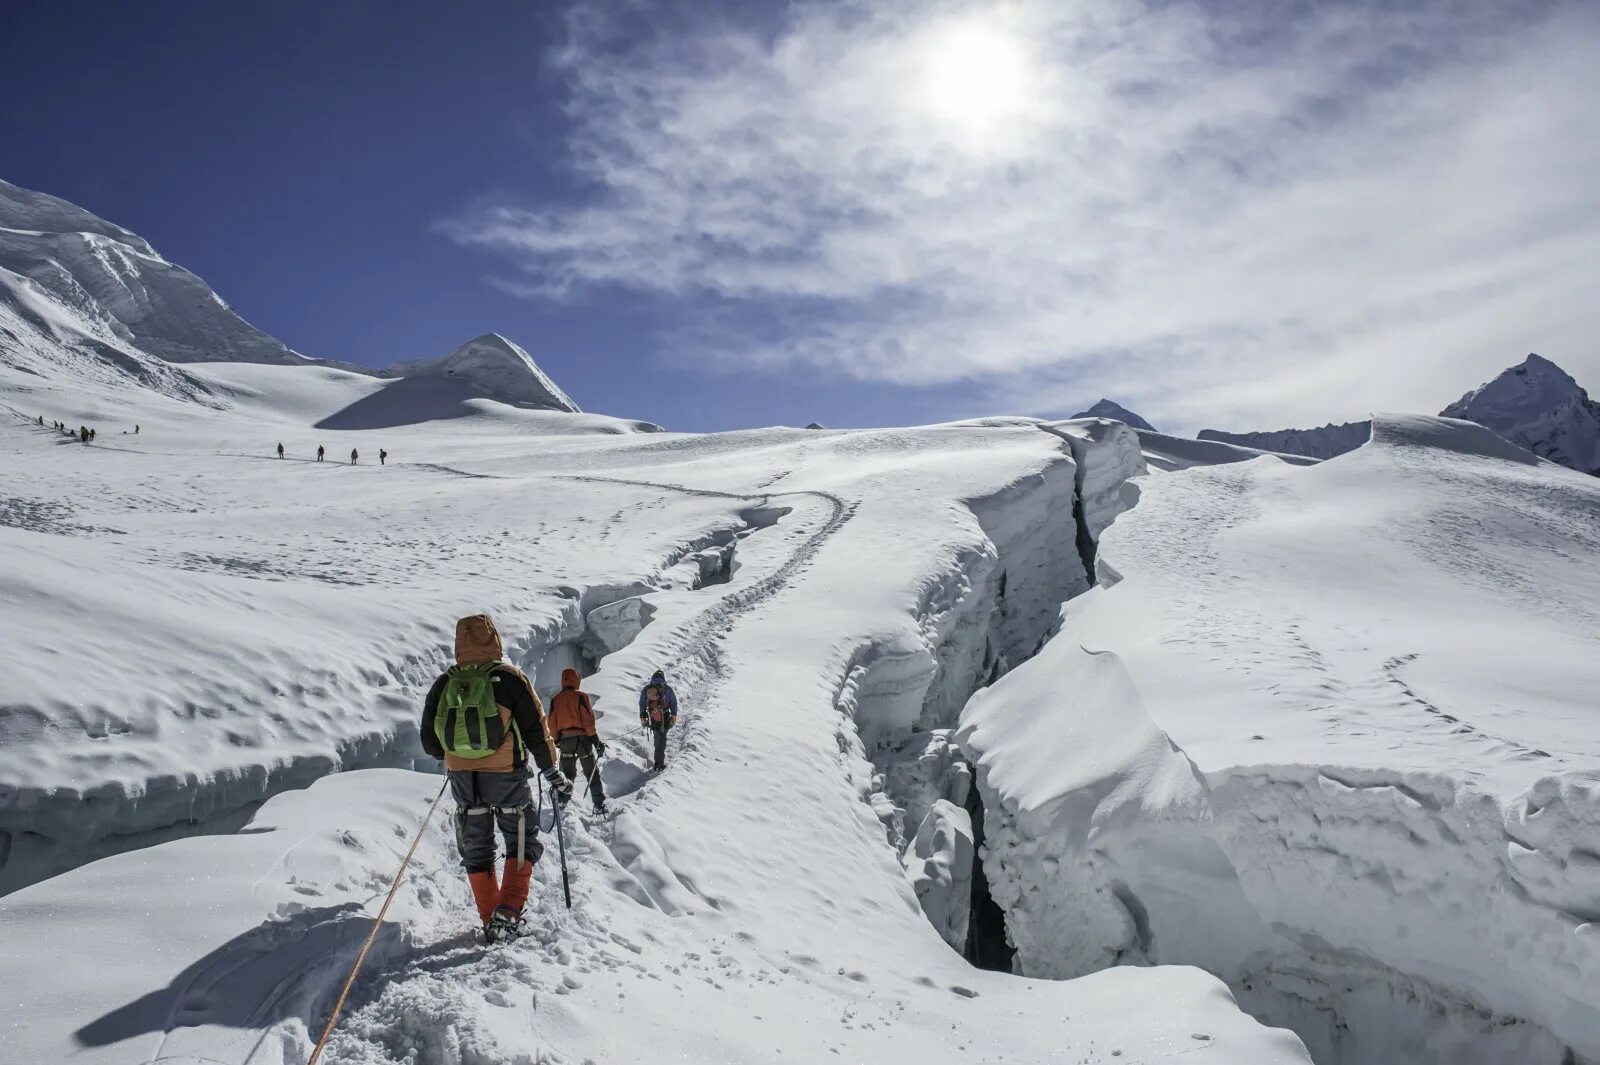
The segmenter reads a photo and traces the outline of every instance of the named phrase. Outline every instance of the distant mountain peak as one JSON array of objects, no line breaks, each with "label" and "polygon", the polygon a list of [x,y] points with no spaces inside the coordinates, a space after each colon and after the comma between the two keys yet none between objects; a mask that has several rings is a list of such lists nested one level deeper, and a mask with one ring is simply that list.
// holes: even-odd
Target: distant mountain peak
[{"label": "distant mountain peak", "polygon": [[1531,352],[1526,359],[1466,394],[1441,412],[1442,416],[1475,422],[1543,458],[1582,472],[1600,475],[1600,407],[1559,364]]},{"label": "distant mountain peak", "polygon": [[576,413],[581,413],[580,408],[538,365],[527,351],[501,334],[490,332],[468,341],[442,359],[414,361],[396,366],[386,372],[395,376],[417,379],[432,378],[447,379],[465,386],[470,393],[520,406]]},{"label": "distant mountain peak", "polygon": [[1090,408],[1073,416],[1074,418],[1093,417],[1107,418],[1120,421],[1132,428],[1155,432],[1155,427],[1140,416],[1108,398],[1102,398]]}]

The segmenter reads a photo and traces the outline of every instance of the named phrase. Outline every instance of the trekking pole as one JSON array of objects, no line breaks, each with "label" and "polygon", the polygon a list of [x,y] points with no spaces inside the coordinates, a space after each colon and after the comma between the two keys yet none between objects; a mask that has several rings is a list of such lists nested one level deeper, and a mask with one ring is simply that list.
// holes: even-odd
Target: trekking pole
[{"label": "trekking pole", "polygon": [[441,800],[450,782],[447,778],[432,802],[392,882],[384,902],[373,922],[372,927],[363,945],[334,1005],[324,1030],[308,1060],[307,1065],[316,1065],[330,1037],[358,973],[363,964],[394,898],[399,886],[429,823]]},{"label": "trekking pole", "polygon": [[572,904],[568,871],[564,846],[564,834],[562,822],[562,809],[559,797],[555,790],[554,785],[551,785],[553,811],[558,841],[558,847],[562,876],[563,891],[566,908],[570,911]]},{"label": "trekking pole", "polygon": [[600,775],[601,765],[600,758],[597,756],[595,760],[594,770],[587,775],[586,779],[586,783],[592,806],[596,805],[594,797],[594,788],[596,777]]}]

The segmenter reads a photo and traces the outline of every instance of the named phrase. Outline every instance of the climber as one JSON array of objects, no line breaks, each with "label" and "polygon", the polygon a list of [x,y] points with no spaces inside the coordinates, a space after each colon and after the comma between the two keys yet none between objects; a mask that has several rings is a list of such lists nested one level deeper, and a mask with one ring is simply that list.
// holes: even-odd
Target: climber
[{"label": "climber", "polygon": [[322,445],[319,444],[316,454],[316,461],[320,462],[324,461],[325,449]]},{"label": "climber", "polygon": [[78,434],[81,442],[86,444],[89,439],[89,428],[80,425],[79,433]]},{"label": "climber", "polygon": [[665,769],[666,732],[674,725],[678,711],[678,703],[673,689],[666,683],[663,671],[657,669],[640,693],[639,708],[641,724],[654,734],[654,768],[658,770]]},{"label": "climber", "polygon": [[[526,674],[504,660],[501,639],[491,618],[481,614],[460,619],[456,625],[455,652],[457,663],[437,679],[426,697],[419,734],[425,752],[444,760],[457,809],[455,820],[457,844],[488,943],[517,938],[534,865],[544,850],[537,838],[539,827],[529,783],[529,754],[561,804],[571,799],[572,785],[558,770],[542,707]],[[506,856],[502,879],[495,880],[495,824],[505,838]]]},{"label": "climber", "polygon": [[358,460],[358,453],[357,449],[353,448],[350,455],[350,464],[357,464]]},{"label": "climber", "polygon": [[279,442],[276,450],[278,459],[282,460],[285,456],[285,449],[283,444]]},{"label": "climber", "polygon": [[590,696],[580,690],[580,676],[576,669],[566,668],[561,674],[562,690],[550,700],[549,728],[560,750],[560,767],[563,775],[572,780],[577,781],[575,771],[580,758],[585,778],[588,782],[594,810],[605,813],[606,801],[603,783],[597,768],[597,756],[604,753],[606,746],[599,740]]},{"label": "climber", "polygon": [[380,454],[380,465],[386,465],[387,451],[384,449],[380,449],[379,456]]}]

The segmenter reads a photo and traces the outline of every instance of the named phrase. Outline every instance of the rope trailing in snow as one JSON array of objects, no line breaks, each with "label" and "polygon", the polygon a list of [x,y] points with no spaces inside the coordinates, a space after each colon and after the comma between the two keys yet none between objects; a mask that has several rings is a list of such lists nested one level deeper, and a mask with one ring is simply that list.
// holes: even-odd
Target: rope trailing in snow
[{"label": "rope trailing in snow", "polygon": [[447,778],[432,802],[416,833],[392,882],[384,902],[373,922],[372,927],[356,959],[333,1008],[324,1030],[308,1060],[307,1065],[316,1065],[322,1054],[345,1004],[348,995],[374,941],[424,833],[444,795],[449,783]]}]

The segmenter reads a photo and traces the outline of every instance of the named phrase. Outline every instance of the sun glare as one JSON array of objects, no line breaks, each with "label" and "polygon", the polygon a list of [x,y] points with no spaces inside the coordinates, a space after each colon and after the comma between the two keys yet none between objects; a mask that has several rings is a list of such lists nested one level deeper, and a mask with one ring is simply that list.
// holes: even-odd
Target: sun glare
[{"label": "sun glare", "polygon": [[967,19],[940,27],[930,33],[922,45],[922,64],[924,103],[938,119],[976,132],[1021,114],[1027,106],[1031,89],[1030,58],[1025,43],[1001,26],[984,19]]}]

